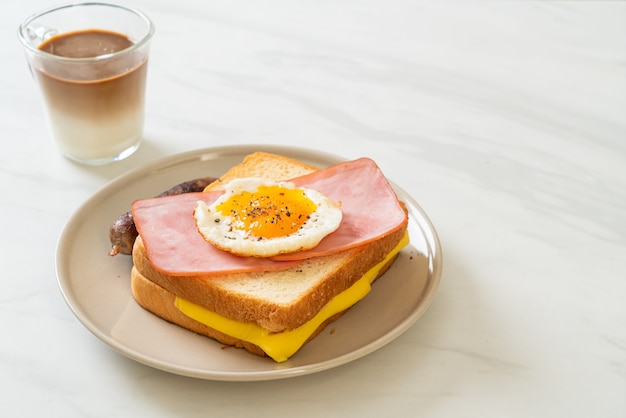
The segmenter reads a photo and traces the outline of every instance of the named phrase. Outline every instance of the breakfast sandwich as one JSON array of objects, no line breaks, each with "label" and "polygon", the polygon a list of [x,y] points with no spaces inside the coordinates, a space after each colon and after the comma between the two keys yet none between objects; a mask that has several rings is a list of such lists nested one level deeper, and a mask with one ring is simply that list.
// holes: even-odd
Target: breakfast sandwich
[{"label": "breakfast sandwich", "polygon": [[259,152],[250,155],[200,192],[135,201],[131,207],[138,234],[132,251],[133,263],[131,285],[134,298],[142,307],[165,320],[216,340],[225,345],[243,348],[254,354],[268,356],[277,362],[284,362],[344,312],[368,294],[372,283],[389,268],[400,251],[408,242],[406,211],[374,160],[363,158],[320,169],[283,156]]}]

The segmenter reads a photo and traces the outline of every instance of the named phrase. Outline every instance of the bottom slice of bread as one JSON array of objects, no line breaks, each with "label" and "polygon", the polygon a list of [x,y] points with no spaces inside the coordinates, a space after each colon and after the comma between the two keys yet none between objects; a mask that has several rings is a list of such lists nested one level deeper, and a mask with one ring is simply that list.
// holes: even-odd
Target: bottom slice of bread
[{"label": "bottom slice of bread", "polygon": [[[169,322],[180,326],[196,333],[213,339],[225,345],[244,349],[253,354],[260,356],[268,356],[262,349],[256,345],[228,335],[195,320],[184,314],[176,306],[176,295],[151,281],[133,267],[131,274],[131,291],[138,304],[148,311]],[[332,316],[323,322],[311,335],[305,343],[309,342],[322,332],[326,326],[340,317],[347,309]],[[379,270],[376,279],[383,275],[395,260],[395,256]]]}]

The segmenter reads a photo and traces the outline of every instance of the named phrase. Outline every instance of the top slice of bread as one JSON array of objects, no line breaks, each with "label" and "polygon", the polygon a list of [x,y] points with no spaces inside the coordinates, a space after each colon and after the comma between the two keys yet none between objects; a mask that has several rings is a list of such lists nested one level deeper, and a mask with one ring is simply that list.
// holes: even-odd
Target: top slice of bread
[{"label": "top slice of bread", "polygon": [[230,169],[216,181],[208,185],[204,190],[204,192],[222,190],[226,184],[236,178],[253,177],[264,178],[270,180],[279,181],[286,180],[305,175],[318,170],[317,167],[303,163],[295,159],[280,155],[263,152],[256,152],[246,156],[243,161]]},{"label": "top slice of bread", "polygon": [[[176,295],[233,320],[255,323],[272,332],[280,332],[296,328],[313,318],[334,296],[351,286],[375,265],[383,261],[404,236],[407,231],[405,227],[369,244],[335,254],[306,260],[295,267],[280,271],[230,274],[205,276],[169,276],[154,270],[148,258],[141,237],[137,238],[133,252],[133,261],[139,273],[168,291]],[[265,153],[256,153],[249,156],[241,163],[230,170],[216,182],[207,187],[208,190],[217,190],[233,178],[257,176],[277,180],[283,180],[312,172],[316,168],[288,158]]]}]

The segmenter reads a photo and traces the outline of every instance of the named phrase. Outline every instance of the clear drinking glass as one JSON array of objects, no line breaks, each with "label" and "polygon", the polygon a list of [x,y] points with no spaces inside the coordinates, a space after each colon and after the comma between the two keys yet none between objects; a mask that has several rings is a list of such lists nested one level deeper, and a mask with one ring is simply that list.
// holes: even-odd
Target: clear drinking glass
[{"label": "clear drinking glass", "polygon": [[140,11],[118,5],[102,3],[84,3],[56,7],[30,16],[19,26],[18,35],[25,50],[30,70],[41,90],[46,115],[52,135],[61,152],[70,159],[86,164],[99,165],[122,159],[130,155],[139,147],[143,135],[145,90],[150,43],[155,30],[153,22]]}]

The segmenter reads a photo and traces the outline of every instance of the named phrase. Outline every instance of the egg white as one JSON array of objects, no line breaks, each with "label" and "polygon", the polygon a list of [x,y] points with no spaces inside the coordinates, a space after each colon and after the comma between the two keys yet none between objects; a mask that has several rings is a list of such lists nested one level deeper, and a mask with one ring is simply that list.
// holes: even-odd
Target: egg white
[{"label": "egg white", "polygon": [[[332,202],[320,192],[312,189],[296,187],[293,183],[285,182],[276,182],[259,178],[243,178],[233,180],[225,186],[225,192],[211,206],[199,200],[193,212],[197,227],[204,239],[221,249],[242,256],[267,257],[315,248],[323,238],[337,229],[342,221],[342,212],[338,204]],[[226,213],[222,213],[215,208],[232,197],[243,192],[256,192],[260,186],[277,186],[286,188],[303,190],[306,196],[316,205],[316,209],[299,229],[293,233],[284,236],[268,238],[251,235],[249,231],[238,229],[233,226],[233,218]]]}]

